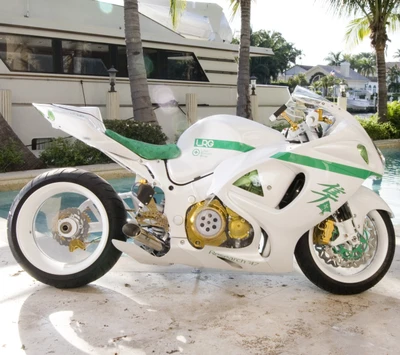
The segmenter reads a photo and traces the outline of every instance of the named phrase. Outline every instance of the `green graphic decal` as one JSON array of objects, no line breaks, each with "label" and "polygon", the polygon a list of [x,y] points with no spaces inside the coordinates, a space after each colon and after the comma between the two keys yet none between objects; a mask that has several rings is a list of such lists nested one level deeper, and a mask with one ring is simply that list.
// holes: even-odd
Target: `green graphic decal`
[{"label": "green graphic decal", "polygon": [[49,110],[47,114],[48,117],[47,118],[51,121],[55,121],[55,117],[53,113],[51,113],[53,112]]},{"label": "green graphic decal", "polygon": [[281,152],[272,156],[272,158],[296,164],[307,166],[314,168],[328,171],[340,174],[354,177],[364,179],[374,175],[374,176],[381,177],[381,175],[371,171],[350,166],[332,162],[313,158],[297,154],[285,152]]},{"label": "green graphic decal", "polygon": [[218,140],[210,139],[196,138],[194,142],[194,146],[200,148],[205,148],[233,150],[244,152],[247,152],[252,150],[255,149],[255,148],[244,143],[233,141]]},{"label": "green graphic decal", "polygon": [[338,195],[342,194],[346,194],[345,189],[338,184],[334,185],[326,184],[319,184],[320,186],[327,187],[320,192],[311,190],[313,191],[312,192],[320,196],[322,196],[317,199],[309,202],[310,203],[316,203],[323,202],[320,204],[316,206],[320,208],[322,214],[331,212],[330,200],[337,202],[339,199]]},{"label": "green graphic decal", "polygon": [[257,170],[253,170],[255,171],[250,172],[237,180],[234,184],[234,185],[251,193],[253,193],[260,196],[264,196],[263,191]]},{"label": "green graphic decal", "polygon": [[320,214],[323,215],[325,213],[329,213],[331,212],[331,208],[330,203],[331,202],[328,201],[324,202],[319,205],[316,206],[319,207],[321,211]]},{"label": "green graphic decal", "polygon": [[356,261],[361,259],[361,258],[368,249],[370,233],[365,229],[364,231],[364,235],[362,237],[359,233],[359,236],[360,244],[349,249],[347,244],[341,244],[334,248],[333,247],[333,252],[340,255],[345,261]]}]

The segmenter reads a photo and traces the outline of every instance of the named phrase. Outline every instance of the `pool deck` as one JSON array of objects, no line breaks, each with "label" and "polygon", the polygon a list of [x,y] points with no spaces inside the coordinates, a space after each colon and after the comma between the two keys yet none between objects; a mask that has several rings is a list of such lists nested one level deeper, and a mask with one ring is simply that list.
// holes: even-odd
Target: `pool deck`
[{"label": "pool deck", "polygon": [[[0,173],[0,192],[5,191],[19,190],[26,184],[34,178],[39,175],[43,173],[54,169],[55,168],[50,168],[46,169],[30,170],[25,171],[4,173]],[[114,162],[109,164],[102,164],[83,166],[79,166],[75,167],[78,168],[95,173],[105,179],[114,179],[132,176],[132,173],[123,168]]]},{"label": "pool deck", "polygon": [[[277,355],[324,354],[337,355],[356,354],[398,354],[400,334],[400,224],[396,224],[396,254],[389,273],[371,290],[357,296],[335,296],[322,291],[309,282],[297,268],[291,274],[271,275],[203,270],[177,265],[166,267],[142,265],[124,255],[109,273],[90,285],[79,289],[60,290],[41,284],[24,272],[12,256],[6,240],[6,221],[0,218],[0,270],[1,282],[0,305],[0,355],[19,354],[77,354],[123,355],[164,354],[228,354],[232,355],[257,354]],[[0,186],[21,186],[38,174],[25,172],[8,175],[0,173]],[[122,177],[116,164],[92,167],[96,173],[107,169],[105,178]]]},{"label": "pool deck", "polygon": [[0,220],[0,272],[2,284],[0,298],[0,354],[77,354],[125,355],[148,354],[254,354],[328,354],[332,355],[361,354],[399,354],[398,345],[400,337],[400,235],[397,229],[395,260],[388,274],[371,290],[357,296],[337,296],[324,292],[310,283],[297,268],[291,274],[271,275],[200,270],[182,266],[159,267],[142,265],[127,257],[122,257],[109,273],[90,285],[79,289],[61,290],[46,286],[33,279],[17,265],[5,240],[5,220]]}]

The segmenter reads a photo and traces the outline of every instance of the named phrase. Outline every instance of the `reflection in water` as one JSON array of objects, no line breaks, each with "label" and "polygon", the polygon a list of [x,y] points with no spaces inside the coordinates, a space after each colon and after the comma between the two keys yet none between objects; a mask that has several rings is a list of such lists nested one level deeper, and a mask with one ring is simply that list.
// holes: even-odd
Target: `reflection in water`
[{"label": "reflection in water", "polygon": [[390,148],[383,148],[381,149],[386,161],[384,174],[382,180],[368,180],[363,184],[370,188],[382,197],[385,202],[389,205],[393,212],[394,216],[392,220],[394,225],[400,224],[400,147],[394,147]]},{"label": "reflection in water", "polygon": [[378,194],[379,196],[379,192],[381,188],[382,183],[382,179],[377,179],[372,181],[372,190]]},{"label": "reflection in water", "polygon": [[400,188],[400,147],[395,147],[389,148],[380,149],[385,157],[386,161],[385,171],[384,176],[383,183],[383,187],[387,186],[390,187],[395,187]]}]

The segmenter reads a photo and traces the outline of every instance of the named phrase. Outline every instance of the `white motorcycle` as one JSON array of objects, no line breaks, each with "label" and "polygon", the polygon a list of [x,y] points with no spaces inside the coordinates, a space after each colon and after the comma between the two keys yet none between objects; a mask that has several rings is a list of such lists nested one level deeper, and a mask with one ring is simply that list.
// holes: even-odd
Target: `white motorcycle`
[{"label": "white motorcycle", "polygon": [[395,237],[390,207],[376,194],[361,184],[370,176],[382,177],[385,160],[356,119],[336,105],[308,90],[298,87],[287,104],[283,106],[270,118],[283,117],[291,124],[285,135],[253,121],[230,115],[217,115],[200,120],[183,133],[176,144],[157,146],[129,139],[105,128],[98,108],[40,104],[33,104],[53,126],[100,150],[122,166],[137,175],[131,192],[119,194],[103,179],[94,174],[73,168],[58,169],[42,174],[26,185],[13,202],[8,219],[8,240],[15,258],[28,273],[41,282],[60,288],[78,287],[94,281],[110,270],[123,252],[141,263],[163,265],[177,264],[249,272],[277,273],[293,271],[294,257],[308,279],[321,288],[336,294],[357,294],[375,285],[388,271],[395,252]]}]

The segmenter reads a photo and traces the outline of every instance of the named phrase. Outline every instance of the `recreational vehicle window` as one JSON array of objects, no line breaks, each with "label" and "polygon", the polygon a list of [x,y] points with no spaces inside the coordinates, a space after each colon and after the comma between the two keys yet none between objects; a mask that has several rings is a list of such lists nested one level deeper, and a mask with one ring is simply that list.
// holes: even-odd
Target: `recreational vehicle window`
[{"label": "recreational vehicle window", "polygon": [[[126,51],[126,47],[113,44],[95,43],[90,42],[45,38],[33,36],[6,34],[0,34],[0,58],[6,65],[10,71],[48,73],[76,75],[108,76],[108,70],[113,64],[118,71],[118,77],[128,77]],[[148,79],[208,82],[209,80],[193,52],[177,51],[164,49],[144,48],[145,65]]]},{"label": "recreational vehicle window", "polygon": [[19,35],[0,34],[0,57],[9,69],[11,71],[38,72],[53,73],[54,71],[52,39],[47,38],[35,37]]},{"label": "recreational vehicle window", "polygon": [[108,44],[93,43],[87,42],[62,40],[62,47],[63,73],[68,74],[87,75],[108,76],[108,70],[111,66],[111,63]]},{"label": "recreational vehicle window", "polygon": [[[202,81],[207,82],[209,81],[200,64],[192,52],[187,52],[168,50],[165,49],[143,48],[146,71],[148,79],[172,80],[189,81]],[[128,77],[127,69],[126,46],[118,46],[118,59],[116,68],[118,69],[118,77]]]}]

